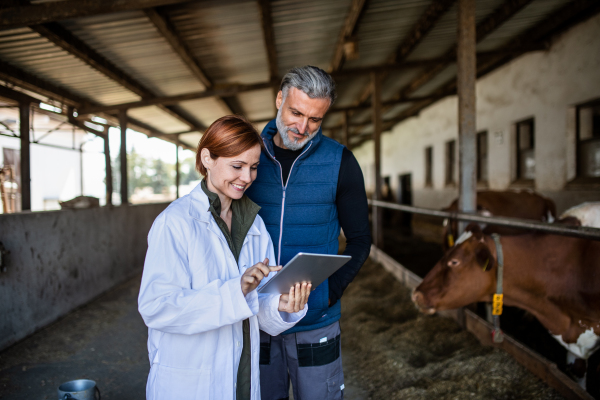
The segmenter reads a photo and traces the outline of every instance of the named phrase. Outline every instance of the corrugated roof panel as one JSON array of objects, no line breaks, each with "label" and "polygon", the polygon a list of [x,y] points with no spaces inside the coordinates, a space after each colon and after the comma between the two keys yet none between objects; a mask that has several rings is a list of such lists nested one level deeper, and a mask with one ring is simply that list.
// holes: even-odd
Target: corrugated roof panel
[{"label": "corrugated roof panel", "polygon": [[307,0],[300,2],[293,0],[272,1],[272,14],[278,60],[279,75],[283,75],[291,68],[308,64],[327,69],[333,57],[333,53],[343,24],[352,0],[323,1],[319,0]]},{"label": "corrugated roof panel", "polygon": [[136,108],[128,110],[128,115],[149,125],[165,133],[175,133],[189,130],[189,127],[178,119],[172,116],[158,107],[156,106],[150,106],[148,107]]},{"label": "corrugated roof panel", "polygon": [[264,90],[240,93],[237,97],[238,98],[243,109],[244,114],[248,119],[257,121],[272,118],[276,115],[275,98],[271,89],[264,89]]},{"label": "corrugated roof panel", "polygon": [[351,106],[356,99],[360,96],[365,86],[369,84],[370,78],[368,75],[354,77],[342,79],[336,81],[336,86],[338,97],[334,106],[343,107],[347,106]]},{"label": "corrugated roof panel", "polygon": [[397,115],[413,106],[415,104],[413,103],[403,103],[405,104],[400,104],[393,106],[388,110],[384,112],[382,118],[385,120],[392,118]]},{"label": "corrugated roof panel", "polygon": [[447,67],[440,73],[431,80],[412,93],[412,96],[426,96],[432,93],[440,87],[448,82],[456,76],[457,70],[457,64],[452,64]]},{"label": "corrugated roof panel", "polygon": [[179,135],[179,140],[184,143],[192,147],[197,147],[200,140],[202,136],[202,134],[198,133],[189,133],[185,134]]},{"label": "corrugated roof panel", "polygon": [[393,97],[399,93],[399,91],[420,73],[422,69],[411,69],[409,70],[404,70],[395,72],[390,75],[382,84],[382,96],[383,102]]},{"label": "corrugated roof panel", "polygon": [[268,59],[265,48],[258,5],[256,1],[242,2],[238,0],[211,0],[199,2],[191,2],[172,9],[169,17],[209,77],[216,83],[234,82],[247,83],[263,82],[269,79]]},{"label": "corrugated roof panel", "polygon": [[[457,37],[457,3],[455,3],[447,13],[439,20],[435,26],[426,36],[408,58],[410,60],[431,58],[440,57],[455,45]],[[487,17],[500,5],[505,1],[503,0],[476,0],[476,23],[480,22]]]},{"label": "corrugated roof panel", "polygon": [[431,0],[416,0],[408,1],[386,0],[373,0],[367,3],[367,8],[358,28],[356,35],[359,41],[358,46],[359,56],[358,60],[350,60],[345,63],[345,67],[350,68],[387,63],[388,58],[394,53],[427,8],[431,4]]},{"label": "corrugated roof panel", "polygon": [[544,19],[551,13],[555,11],[569,2],[569,0],[546,0],[542,1],[535,1],[531,3],[514,16],[513,18],[506,22],[498,29],[478,44],[477,51],[485,51],[494,50],[502,47],[514,38],[519,36],[526,31],[531,28]]},{"label": "corrugated roof panel", "polygon": [[180,103],[180,107],[195,116],[207,127],[220,117],[230,114],[230,111],[226,108],[224,103],[214,98],[205,98],[203,99],[193,100]]},{"label": "corrugated roof panel", "polygon": [[97,71],[76,57],[59,48],[28,28],[21,28],[13,30],[0,31],[0,58],[8,63],[71,91],[77,95],[91,99],[101,104],[112,104],[139,100],[139,97]]},{"label": "corrugated roof panel", "polygon": [[157,95],[174,95],[192,91],[201,91],[205,88],[191,72],[181,59],[173,50],[171,46],[142,11],[130,11],[76,19],[63,22],[63,25],[93,49],[116,65],[129,76]]}]

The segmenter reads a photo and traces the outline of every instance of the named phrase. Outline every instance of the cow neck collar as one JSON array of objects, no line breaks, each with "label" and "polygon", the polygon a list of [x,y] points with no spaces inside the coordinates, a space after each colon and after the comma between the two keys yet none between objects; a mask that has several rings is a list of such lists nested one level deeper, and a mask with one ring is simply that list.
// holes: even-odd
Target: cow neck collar
[{"label": "cow neck collar", "polygon": [[494,329],[492,332],[492,338],[495,343],[499,343],[503,341],[503,334],[500,328],[500,316],[503,310],[503,279],[504,259],[502,247],[500,240],[500,235],[493,233],[491,236],[494,242],[496,251],[497,276],[496,292],[493,297],[492,310],[493,315]]}]

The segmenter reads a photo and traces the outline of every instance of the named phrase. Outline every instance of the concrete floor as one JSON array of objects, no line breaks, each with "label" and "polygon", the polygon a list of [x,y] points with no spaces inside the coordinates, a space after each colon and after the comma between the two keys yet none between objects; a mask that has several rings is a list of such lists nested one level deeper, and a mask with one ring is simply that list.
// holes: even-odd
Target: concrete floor
[{"label": "concrete floor", "polygon": [[[76,310],[57,322],[25,339],[0,353],[0,398],[13,400],[26,399],[57,399],[57,386],[67,381],[82,378],[95,380],[104,399],[119,399],[136,400],[145,398],[145,388],[149,365],[147,354],[147,329],[137,310],[137,298],[141,276],[137,276],[103,295],[82,308]],[[367,398],[366,392],[346,379],[345,400],[362,400]],[[352,376],[351,370],[346,374]]]},{"label": "concrete floor", "polygon": [[95,379],[104,399],[145,399],[145,386],[149,367],[146,344],[147,338],[147,330],[137,310],[137,296],[141,276],[137,276],[53,324],[0,353],[0,399],[57,399],[57,388],[61,383],[80,378]]}]

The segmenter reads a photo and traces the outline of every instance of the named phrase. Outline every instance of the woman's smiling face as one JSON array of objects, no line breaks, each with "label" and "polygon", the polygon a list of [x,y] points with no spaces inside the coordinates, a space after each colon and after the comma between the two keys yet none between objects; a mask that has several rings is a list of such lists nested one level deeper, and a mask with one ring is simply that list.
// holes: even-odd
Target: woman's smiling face
[{"label": "woman's smiling face", "polygon": [[240,199],[256,178],[261,151],[261,147],[258,144],[253,147],[236,156],[230,157],[219,157],[216,159],[211,159],[209,150],[204,147],[201,151],[201,158],[204,165],[208,171],[207,184],[209,190],[221,196],[231,199]]}]

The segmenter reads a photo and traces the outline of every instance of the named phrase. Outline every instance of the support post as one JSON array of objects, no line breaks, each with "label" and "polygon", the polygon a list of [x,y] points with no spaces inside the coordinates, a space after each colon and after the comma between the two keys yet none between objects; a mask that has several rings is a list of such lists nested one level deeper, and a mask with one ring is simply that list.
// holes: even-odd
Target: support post
[{"label": "support post", "polygon": [[105,135],[104,140],[105,167],[106,192],[106,206],[112,206],[113,183],[111,162],[109,140],[109,130],[105,126],[104,131]]},{"label": "support post", "polygon": [[84,172],[83,165],[83,146],[85,142],[80,144],[79,148],[80,162],[80,191],[81,196],[84,196],[84,179],[83,172]]},{"label": "support post", "polygon": [[120,162],[121,177],[120,181],[121,183],[120,187],[121,193],[121,205],[128,205],[128,174],[126,146],[127,115],[127,110],[121,110],[119,113],[119,120],[121,132]]},{"label": "support post", "polygon": [[[458,109],[459,133],[459,211],[464,212],[474,212],[476,208],[476,78],[476,37],[475,0],[459,0],[458,9],[457,68]],[[464,230],[466,223],[462,222],[459,225],[459,233]]]},{"label": "support post", "polygon": [[180,196],[179,192],[180,180],[180,172],[179,151],[179,140],[177,140],[176,145],[176,160],[175,169],[176,175],[175,179],[176,193],[176,198],[177,200]]},{"label": "support post", "polygon": [[21,102],[19,105],[20,129],[20,147],[21,191],[21,211],[31,210],[31,178],[30,155],[30,119],[31,115],[29,102]]},{"label": "support post", "polygon": [[342,144],[347,147],[349,147],[349,114],[346,110],[343,114],[342,138]]},{"label": "support post", "polygon": [[[377,201],[382,199],[381,186],[381,141],[382,119],[381,88],[381,76],[377,73],[371,73],[372,88],[372,112],[373,130],[374,152],[375,188],[374,197]],[[373,222],[374,226],[373,233],[375,245],[381,249],[383,246],[383,225],[382,210],[377,207],[373,207]]]}]

